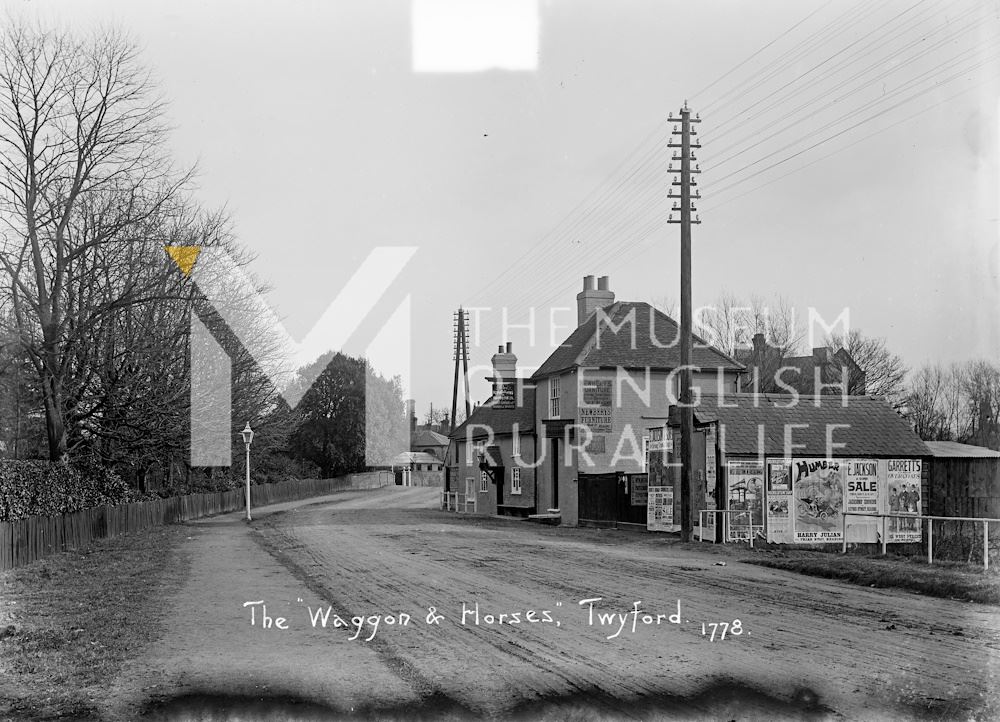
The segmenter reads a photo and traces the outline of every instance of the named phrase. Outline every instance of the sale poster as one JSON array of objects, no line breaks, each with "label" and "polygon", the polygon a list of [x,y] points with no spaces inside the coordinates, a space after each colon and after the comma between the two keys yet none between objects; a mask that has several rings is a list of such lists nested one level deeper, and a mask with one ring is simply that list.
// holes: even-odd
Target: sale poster
[{"label": "sale poster", "polygon": [[852,514],[875,514],[879,512],[879,496],[878,461],[873,459],[844,460],[845,470],[845,488],[846,542],[873,543],[878,541],[878,532],[881,527],[880,518],[871,516],[852,516]]}]

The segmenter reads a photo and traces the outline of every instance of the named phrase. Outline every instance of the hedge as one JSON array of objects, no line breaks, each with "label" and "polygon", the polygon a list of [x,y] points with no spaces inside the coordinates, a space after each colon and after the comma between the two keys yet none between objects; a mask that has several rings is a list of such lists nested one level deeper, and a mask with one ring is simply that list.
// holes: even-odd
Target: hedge
[{"label": "hedge", "polygon": [[130,501],[130,487],[115,471],[93,463],[58,464],[45,461],[0,460],[0,521],[12,521],[31,516],[49,516],[80,511],[84,509],[105,504],[114,505]]}]

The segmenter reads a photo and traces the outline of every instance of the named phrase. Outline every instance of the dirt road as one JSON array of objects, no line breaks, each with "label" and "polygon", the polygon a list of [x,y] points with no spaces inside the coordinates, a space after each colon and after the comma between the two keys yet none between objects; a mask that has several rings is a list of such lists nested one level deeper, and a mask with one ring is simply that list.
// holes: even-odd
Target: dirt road
[{"label": "dirt road", "polygon": [[[729,561],[717,567],[718,556],[684,548],[659,535],[545,527],[517,521],[472,519],[438,511],[435,490],[392,488],[344,494],[322,504],[296,507],[259,518],[248,528],[235,514],[192,525],[193,574],[170,602],[172,626],[157,646],[124,672],[111,701],[111,716],[127,718],[140,708],[164,717],[253,708],[265,717],[287,712],[320,718],[329,711],[402,718],[415,716],[565,718],[834,718],[996,718],[1000,630],[995,608],[884,590],[867,589]],[[262,627],[263,603],[269,618],[285,617],[287,629]]]}]

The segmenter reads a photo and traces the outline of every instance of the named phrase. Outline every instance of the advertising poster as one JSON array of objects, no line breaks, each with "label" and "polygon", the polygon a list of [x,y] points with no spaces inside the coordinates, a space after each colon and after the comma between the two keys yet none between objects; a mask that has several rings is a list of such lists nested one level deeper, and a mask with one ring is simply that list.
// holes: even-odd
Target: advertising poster
[{"label": "advertising poster", "polygon": [[673,506],[674,500],[673,488],[669,486],[649,486],[648,490],[647,519],[647,531],[677,531],[678,527],[674,525]]},{"label": "advertising poster", "polygon": [[648,474],[633,474],[629,476],[630,490],[630,504],[633,506],[647,506],[648,488]]},{"label": "advertising poster", "polygon": [[844,497],[844,477],[846,469],[846,461],[816,458],[812,459],[792,459],[792,525],[795,543],[822,543],[842,541],[842,516]]},{"label": "advertising poster", "polygon": [[716,471],[717,467],[716,453],[717,437],[715,424],[711,424],[706,434],[706,457],[705,461],[706,477],[706,487],[708,492],[714,492],[717,481],[717,475]]},{"label": "advertising poster", "polygon": [[612,381],[608,379],[584,379],[581,384],[581,390],[582,402],[579,409],[579,423],[587,426],[594,434],[611,433],[612,427]]},{"label": "advertising poster", "polygon": [[792,543],[794,539],[792,533],[790,512],[791,494],[790,459],[772,459],[767,461],[767,479],[766,496],[767,510],[766,517],[767,541],[774,543]]},{"label": "advertising poster", "polygon": [[[886,461],[885,506],[886,514],[911,514],[916,517],[921,512],[921,461],[917,459],[890,459]],[[911,519],[888,518],[887,523],[887,543],[911,543],[921,541],[921,520],[917,518]]]},{"label": "advertising poster", "polygon": [[[844,460],[845,467],[845,512],[852,513],[874,514],[879,512],[878,461],[873,459]],[[881,521],[876,517],[852,516],[848,515],[846,521],[846,541],[850,542],[873,543],[878,541],[878,531],[881,527]]]},{"label": "advertising poster", "polygon": [[764,472],[763,463],[758,460],[740,461],[727,461],[727,508],[733,510],[746,510],[744,514],[730,514],[728,539],[732,541],[737,540],[748,540],[752,526],[763,530],[763,482]]}]

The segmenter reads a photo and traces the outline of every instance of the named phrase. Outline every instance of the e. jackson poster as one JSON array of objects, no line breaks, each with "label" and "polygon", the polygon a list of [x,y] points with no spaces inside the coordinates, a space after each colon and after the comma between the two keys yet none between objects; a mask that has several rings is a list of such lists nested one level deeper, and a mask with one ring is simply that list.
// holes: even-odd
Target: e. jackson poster
[{"label": "e. jackson poster", "polygon": [[842,516],[847,462],[843,460],[816,458],[793,459],[792,468],[792,522],[795,542],[800,543],[822,543],[842,541]]},{"label": "e. jackson poster", "polygon": [[[872,514],[879,513],[880,486],[878,479],[878,461],[874,459],[852,459],[843,461],[845,468],[845,512]],[[846,522],[847,542],[873,543],[878,541],[878,532],[881,523],[878,517],[854,516],[848,515]]]}]

